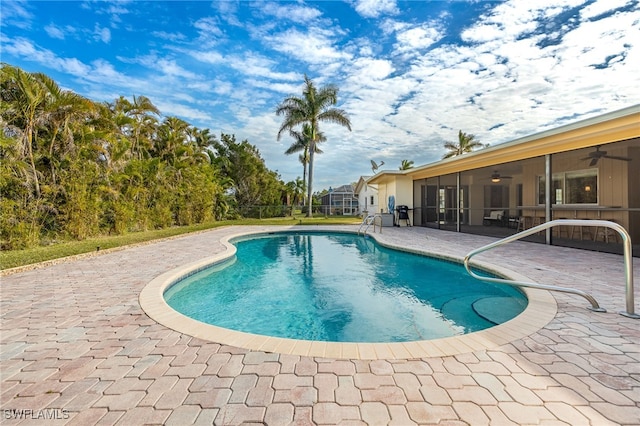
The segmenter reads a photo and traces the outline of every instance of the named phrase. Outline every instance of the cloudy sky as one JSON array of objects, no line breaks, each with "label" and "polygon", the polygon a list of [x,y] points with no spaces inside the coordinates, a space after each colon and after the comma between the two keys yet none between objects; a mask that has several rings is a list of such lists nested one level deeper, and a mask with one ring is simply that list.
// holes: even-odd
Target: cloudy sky
[{"label": "cloudy sky", "polygon": [[398,169],[402,160],[413,160],[417,166],[439,160],[444,153],[444,141],[456,141],[458,130],[475,135],[481,142],[493,145],[640,103],[640,0],[394,1],[390,0],[297,1],[1,1],[0,60],[28,71],[44,72],[64,87],[97,101],[113,101],[119,96],[147,95],[165,116],[177,116],[196,126],[235,135],[257,146],[270,169],[278,171],[285,182],[303,174],[296,155],[283,154],[292,141],[288,136],[275,140],[282,118],[275,115],[276,105],[289,95],[301,96],[304,73],[318,86],[333,84],[339,88],[338,105],[350,115],[352,131],[330,123],[321,128],[328,138],[316,160],[314,190],[356,181],[360,175],[372,175],[370,160],[386,162],[382,169]]}]

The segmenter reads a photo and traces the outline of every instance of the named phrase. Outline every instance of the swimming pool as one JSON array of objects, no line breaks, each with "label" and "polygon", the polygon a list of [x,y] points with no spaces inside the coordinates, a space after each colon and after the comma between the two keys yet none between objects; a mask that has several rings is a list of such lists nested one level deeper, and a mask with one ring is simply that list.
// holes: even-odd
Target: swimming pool
[{"label": "swimming pool", "polygon": [[460,264],[382,247],[371,239],[353,234],[287,232],[233,240],[238,249],[235,258],[181,279],[165,291],[164,297],[169,306],[188,317],[224,328],[261,335],[329,342],[403,342],[434,339],[459,335],[485,329],[513,318],[526,308],[527,300],[521,292],[511,287],[480,282],[469,276]]}]

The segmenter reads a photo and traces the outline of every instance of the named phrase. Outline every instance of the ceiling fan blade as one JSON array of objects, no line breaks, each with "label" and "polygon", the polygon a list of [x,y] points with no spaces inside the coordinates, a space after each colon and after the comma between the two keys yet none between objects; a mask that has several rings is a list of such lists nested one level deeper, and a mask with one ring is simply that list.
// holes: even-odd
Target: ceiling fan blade
[{"label": "ceiling fan blade", "polygon": [[632,159],[627,157],[615,156],[604,155],[605,158],[620,160],[625,161],[631,161]]},{"label": "ceiling fan blade", "polygon": [[599,159],[598,157],[594,157],[591,161],[589,165],[590,166],[595,166],[597,163]]}]

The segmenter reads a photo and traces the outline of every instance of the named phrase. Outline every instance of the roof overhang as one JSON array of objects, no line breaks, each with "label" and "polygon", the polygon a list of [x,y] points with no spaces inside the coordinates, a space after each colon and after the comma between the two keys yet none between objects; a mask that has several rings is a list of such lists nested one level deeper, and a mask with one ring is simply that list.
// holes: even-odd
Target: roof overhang
[{"label": "roof overhang", "polygon": [[[631,107],[536,134],[459,156],[414,168],[403,172],[414,180],[448,174],[546,155],[636,138],[640,138],[640,105],[635,105]],[[381,172],[368,181],[368,183],[382,183],[394,180],[398,173],[387,172]]]},{"label": "roof overhang", "polygon": [[388,183],[394,181],[398,177],[407,175],[406,171],[396,171],[390,170],[392,171],[383,171],[370,178],[367,182],[369,184],[383,184]]}]

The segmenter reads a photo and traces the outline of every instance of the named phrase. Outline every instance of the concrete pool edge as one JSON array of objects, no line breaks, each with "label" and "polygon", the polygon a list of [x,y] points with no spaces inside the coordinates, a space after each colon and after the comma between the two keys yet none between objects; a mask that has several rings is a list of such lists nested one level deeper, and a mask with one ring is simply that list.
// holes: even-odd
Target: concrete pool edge
[{"label": "concrete pool edge", "polygon": [[[532,334],[541,329],[553,319],[557,312],[557,300],[546,290],[522,289],[528,299],[528,305],[522,313],[511,320],[485,330],[458,336],[422,341],[395,343],[341,343],[298,340],[265,336],[231,330],[203,323],[183,315],[172,309],[164,299],[164,292],[180,280],[201,270],[232,258],[236,252],[235,246],[229,241],[244,237],[296,231],[303,232],[333,232],[356,233],[355,230],[340,230],[324,227],[304,227],[296,226],[266,230],[262,228],[243,231],[220,237],[219,241],[226,249],[221,253],[174,269],[158,276],[149,282],[139,294],[139,303],[144,312],[153,320],[171,329],[200,339],[256,351],[338,359],[407,359],[456,355],[481,350],[487,350],[499,347]],[[474,265],[513,280],[533,282],[529,278],[509,269],[485,262],[474,262]],[[408,249],[390,243],[377,235],[370,235],[381,245],[403,251],[409,251],[459,263],[463,259],[422,250]]]}]

